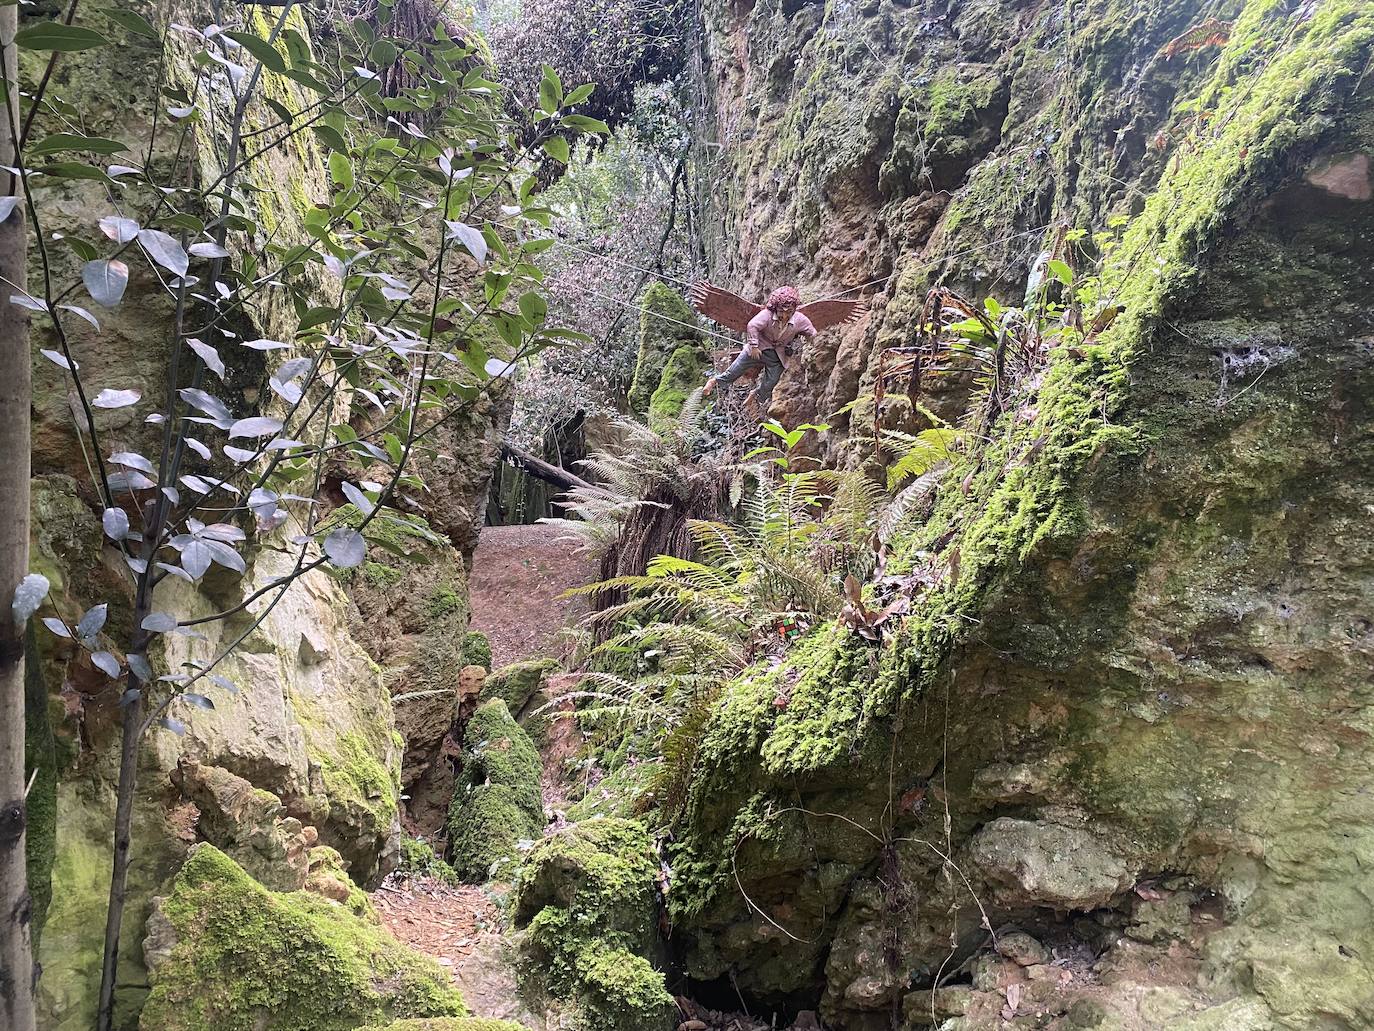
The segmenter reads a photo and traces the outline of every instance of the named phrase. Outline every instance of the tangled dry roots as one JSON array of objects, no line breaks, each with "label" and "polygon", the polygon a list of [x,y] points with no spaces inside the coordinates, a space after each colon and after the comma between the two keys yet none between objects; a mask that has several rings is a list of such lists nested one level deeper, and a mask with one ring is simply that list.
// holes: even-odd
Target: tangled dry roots
[{"label": "tangled dry roots", "polygon": [[[468,34],[467,28],[446,14],[451,5],[430,0],[395,0],[390,9],[390,18],[383,24],[379,0],[337,0],[344,20],[364,18],[380,39],[384,37],[405,45],[412,45],[422,48],[436,37],[436,28],[441,27],[449,39],[459,42],[466,41]],[[380,72],[384,96],[397,97],[404,89],[418,87],[423,81],[404,61],[397,60]]]}]

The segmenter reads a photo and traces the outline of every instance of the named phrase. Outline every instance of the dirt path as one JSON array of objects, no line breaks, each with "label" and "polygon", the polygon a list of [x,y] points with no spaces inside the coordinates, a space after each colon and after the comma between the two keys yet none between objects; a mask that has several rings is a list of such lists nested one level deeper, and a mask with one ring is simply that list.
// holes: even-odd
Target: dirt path
[{"label": "dirt path", "polygon": [[547,525],[532,525],[483,528],[474,557],[470,593],[472,609],[472,629],[486,633],[491,643],[494,668],[527,658],[558,657],[561,647],[557,632],[585,611],[585,601],[560,597],[566,589],[595,581],[598,572],[596,563],[586,555],[574,554],[576,543],[560,539],[561,532]]},{"label": "dirt path", "polygon": [[397,939],[436,959],[443,967],[453,970],[473,952],[485,934],[499,928],[499,909],[486,892],[475,886],[449,886],[433,878],[418,877],[402,880],[391,877],[371,898],[382,922]]}]

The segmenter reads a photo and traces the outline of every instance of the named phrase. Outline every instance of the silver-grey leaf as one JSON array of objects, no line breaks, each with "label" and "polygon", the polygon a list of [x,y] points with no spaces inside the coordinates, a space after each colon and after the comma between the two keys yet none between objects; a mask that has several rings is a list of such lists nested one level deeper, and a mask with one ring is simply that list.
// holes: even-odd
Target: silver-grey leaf
[{"label": "silver-grey leaf", "polygon": [[36,612],[50,591],[50,584],[45,576],[35,573],[30,573],[23,578],[15,590],[12,601],[12,613],[15,626],[22,630],[31,616]]},{"label": "silver-grey leaf", "polygon": [[90,324],[98,333],[101,330],[100,323],[90,311],[82,307],[68,304],[57,305],[60,310],[71,312]]},{"label": "silver-grey leaf", "polygon": [[131,654],[127,656],[128,666],[138,680],[146,683],[152,679],[153,673],[151,666],[145,656],[140,654]]},{"label": "silver-grey leaf", "polygon": [[131,452],[115,452],[109,456],[108,461],[112,464],[138,470],[151,475],[155,473],[155,469],[150,460],[140,454]]},{"label": "silver-grey leaf", "polygon": [[5,197],[0,197],[0,223],[6,222],[23,198],[16,196],[7,196]]},{"label": "silver-grey leaf", "polygon": [[178,565],[162,562],[156,562],[157,568],[176,576],[189,582],[193,582],[193,579],[187,571]]},{"label": "silver-grey leaf", "polygon": [[100,603],[88,609],[83,615],[77,625],[76,630],[77,637],[83,640],[93,639],[105,625],[108,609],[107,603]]},{"label": "silver-grey leaf", "polygon": [[289,349],[293,346],[284,342],[267,339],[257,339],[250,341],[241,341],[242,346],[259,351],[265,351]]},{"label": "silver-grey leaf", "polygon": [[122,672],[122,668],[117,658],[111,653],[107,651],[97,651],[91,654],[92,663],[108,676],[113,679],[118,678]]},{"label": "silver-grey leaf", "polygon": [[106,536],[115,541],[124,541],[129,535],[130,524],[128,515],[124,510],[117,508],[107,508],[102,515],[102,524]]},{"label": "silver-grey leaf", "polygon": [[141,628],[150,632],[163,633],[169,632],[175,629],[177,625],[177,619],[169,613],[156,611],[148,614],[141,623]]},{"label": "silver-grey leaf", "polygon": [[302,394],[300,386],[290,381],[283,381],[274,376],[269,379],[269,386],[275,393],[290,404],[295,404],[300,401]]},{"label": "silver-grey leaf", "polygon": [[189,258],[182,246],[171,236],[158,230],[142,229],[137,233],[137,239],[152,260],[177,276],[185,276],[189,267]]},{"label": "silver-grey leaf", "polygon": [[180,720],[170,717],[163,717],[158,720],[158,725],[180,736],[185,734],[188,728],[187,724]]},{"label": "silver-grey leaf", "polygon": [[229,545],[213,539],[208,539],[201,542],[208,550],[214,562],[240,573],[246,572],[246,565],[243,559],[234,548]]},{"label": "silver-grey leaf", "polygon": [[258,416],[239,420],[233,423],[228,431],[230,439],[241,438],[259,438],[276,434],[284,427],[281,420],[263,416]]},{"label": "silver-grey leaf", "polygon": [[[46,358],[63,369],[72,370],[74,366],[65,356],[55,350],[47,349],[40,349],[40,353]],[[79,365],[74,367],[79,368]]]},{"label": "silver-grey leaf", "polygon": [[340,527],[331,532],[323,541],[323,550],[333,564],[341,568],[352,568],[362,564],[366,557],[366,544],[361,533],[352,528]]},{"label": "silver-grey leaf", "polygon": [[485,263],[488,253],[488,246],[485,238],[481,230],[460,221],[445,221],[448,228],[448,239],[459,241],[480,264]]},{"label": "silver-grey leaf", "polygon": [[347,499],[359,509],[364,516],[371,514],[375,507],[374,503],[360,489],[350,482],[344,480],[341,484],[342,490]]},{"label": "silver-grey leaf", "polygon": [[184,388],[179,391],[180,396],[191,405],[204,412],[217,422],[232,423],[232,415],[226,404],[203,390],[196,388]]},{"label": "silver-grey leaf", "polygon": [[70,639],[72,635],[71,631],[61,619],[50,617],[43,617],[42,622],[51,632],[60,637]]},{"label": "silver-grey leaf", "polygon": [[187,340],[188,346],[198,355],[205,364],[223,382],[226,372],[225,365],[218,352],[214,347],[198,339],[191,338]]},{"label": "silver-grey leaf", "polygon": [[202,526],[196,531],[197,535],[203,539],[209,539],[232,543],[242,542],[246,540],[246,533],[240,528],[231,524],[221,522]]},{"label": "silver-grey leaf", "polygon": [[229,258],[229,251],[219,244],[212,242],[202,242],[191,245],[189,251],[191,255],[203,258]]},{"label": "silver-grey leaf", "polygon": [[116,307],[124,296],[129,280],[129,268],[125,262],[115,259],[99,259],[85,262],[82,269],[82,280],[93,300],[104,307]]},{"label": "silver-grey leaf", "polygon": [[106,236],[118,244],[126,244],[134,240],[138,235],[141,227],[137,221],[124,217],[110,215],[99,219],[99,227]]},{"label": "silver-grey leaf", "polygon": [[276,372],[276,378],[284,383],[293,380],[311,369],[314,363],[314,359],[307,357],[297,357],[283,362]]},{"label": "silver-grey leaf", "polygon": [[209,698],[201,694],[186,692],[179,697],[187,703],[203,709],[212,710],[215,708],[213,701]]},{"label": "silver-grey leaf", "polygon": [[116,409],[128,407],[137,403],[141,398],[141,392],[135,389],[117,390],[107,388],[102,390],[91,402],[93,407],[105,409]]},{"label": "silver-grey leaf", "polygon": [[142,473],[135,470],[113,472],[108,478],[111,491],[117,493],[151,489],[156,487],[156,483]]},{"label": "silver-grey leaf", "polygon": [[26,293],[22,294],[15,294],[10,296],[10,302],[15,305],[30,310],[42,312],[47,312],[48,308],[45,302],[36,298],[31,295]]},{"label": "silver-grey leaf", "polygon": [[212,558],[206,543],[192,540],[181,553],[182,565],[186,571],[193,579],[198,580],[208,571],[212,562]]}]

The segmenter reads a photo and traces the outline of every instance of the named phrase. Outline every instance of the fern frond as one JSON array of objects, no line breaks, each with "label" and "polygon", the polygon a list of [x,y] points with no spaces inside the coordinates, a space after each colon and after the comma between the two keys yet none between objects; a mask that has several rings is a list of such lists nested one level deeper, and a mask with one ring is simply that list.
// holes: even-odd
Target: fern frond
[{"label": "fern frond", "polygon": [[927,500],[936,490],[944,474],[950,467],[950,462],[939,462],[898,492],[887,505],[879,520],[877,530],[880,541],[885,542],[891,539],[920,504]]}]

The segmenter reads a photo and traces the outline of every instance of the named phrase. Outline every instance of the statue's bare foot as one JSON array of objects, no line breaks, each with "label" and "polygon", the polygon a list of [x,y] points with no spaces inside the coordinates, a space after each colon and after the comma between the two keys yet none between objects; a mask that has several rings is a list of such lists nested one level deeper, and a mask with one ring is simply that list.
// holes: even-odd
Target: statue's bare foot
[{"label": "statue's bare foot", "polygon": [[715,389],[717,384],[717,381],[715,377],[709,377],[702,391],[702,397],[705,398],[711,396]]}]

